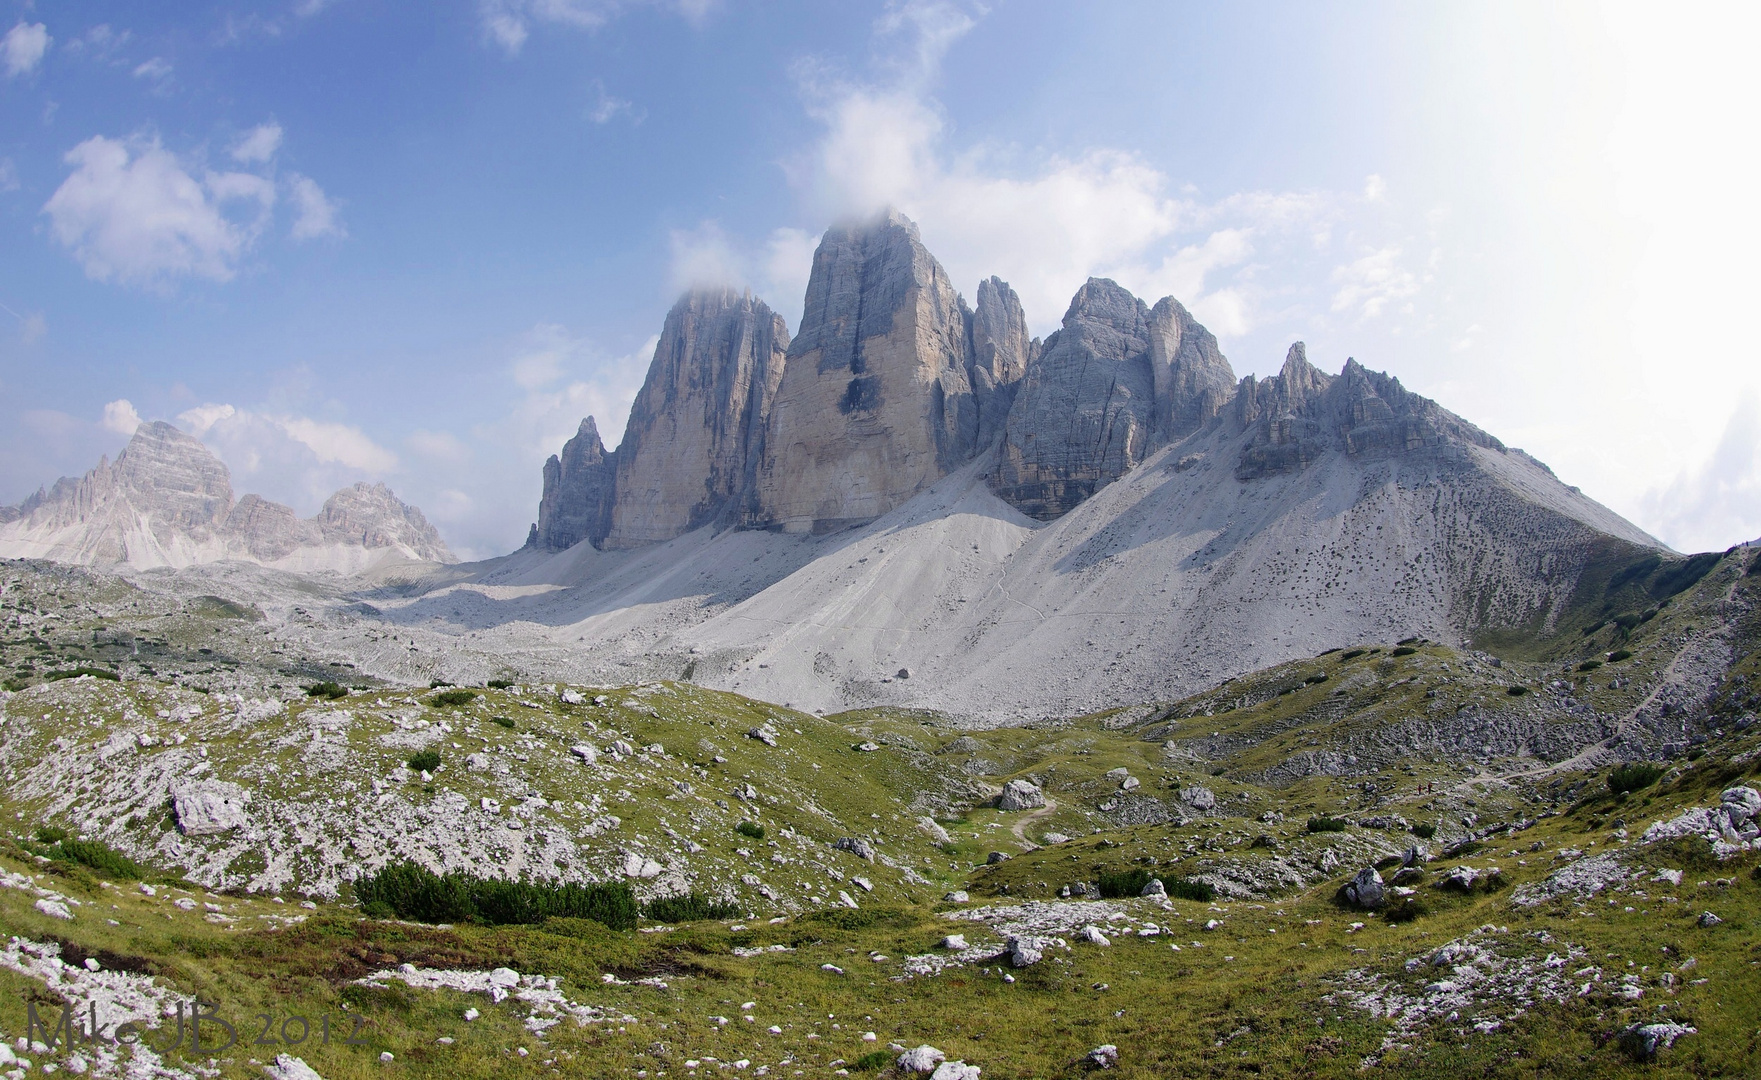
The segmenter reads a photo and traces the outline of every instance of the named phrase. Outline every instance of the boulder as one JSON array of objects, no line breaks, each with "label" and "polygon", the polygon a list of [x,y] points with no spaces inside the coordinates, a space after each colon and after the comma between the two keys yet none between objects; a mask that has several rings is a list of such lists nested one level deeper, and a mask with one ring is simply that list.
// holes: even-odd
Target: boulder
[{"label": "boulder", "polygon": [[982,1070],[977,1066],[971,1065],[959,1060],[944,1062],[936,1067],[929,1080],[979,1080]]},{"label": "boulder", "polygon": [[864,860],[871,862],[875,861],[875,848],[872,842],[864,837],[844,837],[836,841],[833,845],[835,849],[849,852]]},{"label": "boulder", "polygon": [[179,830],[186,836],[218,835],[242,827],[247,824],[246,807],[250,798],[249,792],[235,784],[217,780],[198,780],[172,789],[173,810]]},{"label": "boulder", "polygon": [[988,854],[986,861],[986,865],[996,865],[1008,860],[1011,856],[1006,853],[999,851],[993,851]]},{"label": "boulder", "polygon": [[751,729],[747,733],[747,737],[763,743],[768,746],[775,747],[779,746],[779,733],[773,726],[767,723]]},{"label": "boulder", "polygon": [[1640,1060],[1654,1059],[1659,1050],[1667,1048],[1684,1035],[1697,1034],[1697,1028],[1669,1022],[1635,1024],[1625,1029],[1621,1037],[1621,1046],[1633,1057]]},{"label": "boulder", "polygon": [[1217,802],[1215,794],[1207,788],[1195,785],[1181,789],[1179,793],[1180,800],[1199,811],[1208,811],[1214,808]]},{"label": "boulder", "polygon": [[1723,919],[1710,911],[1703,911],[1697,920],[1697,925],[1702,928],[1711,928],[1722,924]]},{"label": "boulder", "polygon": [[1111,941],[1099,928],[1091,924],[1083,926],[1076,936],[1081,940],[1093,944],[1103,946],[1111,946]]},{"label": "boulder", "polygon": [[1164,884],[1160,879],[1152,878],[1143,888],[1140,893],[1141,897],[1156,899],[1164,898],[1168,895]]},{"label": "boulder", "polygon": [[1006,782],[997,803],[999,809],[1005,811],[1017,811],[1044,807],[1046,804],[1043,792],[1037,785],[1025,780],[1016,779]]},{"label": "boulder", "polygon": [[593,764],[597,761],[598,753],[597,749],[589,744],[582,743],[570,746],[570,753],[586,764]]},{"label": "boulder", "polygon": [[897,1066],[902,1073],[930,1073],[940,1064],[946,1060],[946,1055],[938,1049],[926,1044],[903,1052],[897,1060]]},{"label": "boulder", "polygon": [[969,894],[964,890],[954,890],[945,894],[943,898],[945,902],[956,903],[965,903],[969,901]]},{"label": "boulder", "polygon": [[953,951],[962,951],[969,947],[963,934],[952,934],[944,937],[940,942],[940,947]]},{"label": "boulder", "polygon": [[1383,879],[1378,871],[1373,867],[1365,867],[1340,889],[1340,897],[1347,905],[1360,910],[1374,910],[1382,907],[1386,899]]},{"label": "boulder", "polygon": [[1045,944],[1041,939],[1024,936],[1010,936],[1007,941],[1007,954],[1012,967],[1023,968],[1038,963],[1043,959]]},{"label": "boulder", "polygon": [[1113,1044],[1104,1044],[1089,1051],[1084,1060],[1086,1065],[1092,1069],[1110,1069],[1118,1065],[1119,1051],[1117,1046]]}]

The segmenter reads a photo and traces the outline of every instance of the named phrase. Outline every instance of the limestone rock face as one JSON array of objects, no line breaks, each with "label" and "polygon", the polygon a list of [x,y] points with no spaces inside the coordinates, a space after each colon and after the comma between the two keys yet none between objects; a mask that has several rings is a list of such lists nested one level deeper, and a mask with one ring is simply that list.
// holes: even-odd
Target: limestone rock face
[{"label": "limestone rock face", "polygon": [[816,252],[799,333],[792,342],[768,427],[752,523],[797,532],[828,532],[877,517],[911,497],[971,457],[978,443],[981,407],[972,383],[971,315],[943,269],[922,245],[916,225],[894,211],[873,222],[829,229]]},{"label": "limestone rock face", "polygon": [[399,500],[386,484],[361,482],[339,490],[331,496],[313,521],[326,543],[361,547],[368,550],[395,548],[408,551],[418,558],[431,561],[451,561],[451,556],[442,539],[420,510]]},{"label": "limestone rock face", "polygon": [[1008,417],[994,488],[1001,497],[1029,515],[1044,520],[1056,518],[1141,461],[1154,446],[1156,380],[1151,357],[1150,313],[1142,302],[1108,279],[1090,279],[1075,295],[1059,330],[1048,338],[1036,364],[1029,370]]},{"label": "limestone rock face", "polygon": [[126,564],[139,568],[188,565],[234,559],[305,570],[355,571],[386,557],[451,562],[451,553],[420,511],[401,502],[386,486],[359,484],[336,493],[316,518],[300,519],[291,508],[248,494],[234,503],[228,469],[198,440],[163,421],[143,423],[113,464],[105,460],[79,480],[64,478],[14,507],[0,521],[0,557],[36,557],[92,565]]},{"label": "limestone rock face", "polygon": [[979,284],[972,321],[972,380],[980,411],[977,444],[979,450],[989,446],[1002,432],[1016,393],[1029,366],[1038,356],[1042,343],[1029,335],[1025,315],[1018,296],[1007,283],[994,276]]},{"label": "limestone rock face", "polygon": [[610,531],[615,492],[616,455],[605,450],[593,417],[584,418],[576,435],[565,443],[561,455],[554,455],[545,462],[539,517],[528,540],[529,545],[551,550],[564,550],[586,539],[598,547]]},{"label": "limestone rock face", "polygon": [[1151,310],[1149,320],[1150,356],[1156,404],[1155,424],[1160,445],[1176,442],[1204,426],[1234,395],[1235,381],[1232,369],[1220,351],[1215,336],[1198,323],[1174,297],[1165,297]]},{"label": "limestone rock face", "polygon": [[1257,382],[1251,375],[1240,382],[1233,405],[1236,422],[1252,434],[1237,463],[1236,474],[1241,481],[1299,471],[1328,451],[1339,449],[1353,456],[1400,454],[1421,449],[1476,446],[1504,453],[1503,443],[1425,398],[1404,389],[1396,378],[1367,370],[1350,358],[1339,376],[1331,378],[1308,362],[1303,342],[1293,343],[1280,374]]},{"label": "limestone rock face", "polygon": [[669,313],[646,380],[633,405],[624,440],[616,453],[616,491],[606,548],[630,547],[670,539],[707,523],[723,521],[749,508],[742,504],[754,491],[766,420],[783,372],[789,337],[785,322],[761,301],[731,290],[696,290],[682,297]]}]

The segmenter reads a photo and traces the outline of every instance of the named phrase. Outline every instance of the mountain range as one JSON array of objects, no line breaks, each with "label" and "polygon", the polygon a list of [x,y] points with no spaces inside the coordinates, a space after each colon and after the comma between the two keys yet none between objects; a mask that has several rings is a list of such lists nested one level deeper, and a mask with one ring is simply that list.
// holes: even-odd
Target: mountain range
[{"label": "mountain range", "polygon": [[[797,333],[759,298],[728,288],[690,290],[670,311],[618,448],[605,448],[592,416],[545,466],[539,514],[521,551],[482,563],[397,571],[420,588],[373,604],[382,619],[457,632],[444,675],[481,678],[503,669],[590,679],[682,678],[818,711],[879,704],[939,709],[991,723],[1194,693],[1233,675],[1356,641],[1421,638],[1459,645],[1518,642],[1590,621],[1618,575],[1678,558],[1653,537],[1560,481],[1544,464],[1352,358],[1330,374],[1293,343],[1277,375],[1238,379],[1215,338],[1172,296],[1148,304],[1111,280],[1091,279],[1077,290],[1056,333],[1034,339],[1016,293],[998,277],[982,281],[970,306],[902,214],[832,227],[817,248]],[[451,562],[436,531],[383,487],[344,489],[311,521],[250,495],[234,504],[224,466],[192,438],[165,424],[146,424],[114,462],[5,511],[0,554],[160,567],[234,558],[286,570],[359,571],[410,560]]]},{"label": "mountain range", "polygon": [[197,439],[163,421],[142,423],[114,463],[104,460],[80,479],[63,478],[13,507],[0,507],[0,557],[37,558],[91,565],[124,565],[138,569],[175,568],[235,558],[295,572],[324,571],[355,573],[391,560],[454,561],[446,545],[420,511],[399,501],[386,485],[359,483],[335,492],[315,517],[301,520],[290,507],[248,494],[234,501],[228,468]]}]

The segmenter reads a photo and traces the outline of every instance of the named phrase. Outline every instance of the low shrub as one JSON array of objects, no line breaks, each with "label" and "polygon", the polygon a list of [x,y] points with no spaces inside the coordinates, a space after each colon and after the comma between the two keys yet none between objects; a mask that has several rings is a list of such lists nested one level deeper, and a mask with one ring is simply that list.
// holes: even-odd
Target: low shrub
[{"label": "low shrub", "polygon": [[885,1068],[893,1062],[894,1054],[889,1050],[876,1050],[862,1055],[849,1063],[849,1068],[856,1071],[877,1072]]},{"label": "low shrub", "polygon": [[60,840],[48,854],[53,859],[80,864],[106,877],[119,880],[140,880],[144,875],[142,868],[131,860],[100,842],[68,838]]},{"label": "low shrub", "polygon": [[1632,762],[1617,766],[1608,776],[1607,782],[1610,792],[1617,795],[1639,790],[1657,782],[1662,776],[1665,770],[1662,766],[1650,763]]},{"label": "low shrub", "polygon": [[46,681],[55,681],[76,678],[86,675],[111,681],[120,681],[120,677],[117,673],[104,669],[87,666],[80,666],[74,668],[49,672],[44,677]]},{"label": "low shrub", "polygon": [[1603,661],[1592,659],[1580,663],[1577,667],[1577,671],[1582,672],[1587,672],[1595,670],[1603,665]]},{"label": "low shrub", "polygon": [[450,687],[455,685],[448,681],[440,679],[431,679],[429,685],[429,689],[435,689],[439,688]]},{"label": "low shrub", "polygon": [[1519,684],[1507,687],[1506,694],[1514,697],[1526,695],[1530,692],[1528,687]]},{"label": "low shrub", "polygon": [[1323,816],[1317,816],[1309,818],[1306,824],[1307,831],[1311,833],[1336,832],[1345,832],[1348,823],[1345,819]]},{"label": "low shrub", "polygon": [[1402,645],[1392,649],[1390,655],[1396,657],[1401,657],[1415,654],[1418,650],[1413,646]]},{"label": "low shrub", "polygon": [[1329,680],[1329,675],[1323,672],[1308,676],[1303,680],[1305,684],[1313,685],[1325,682]]},{"label": "low shrub", "polygon": [[1196,879],[1177,877],[1163,877],[1162,881],[1167,892],[1170,897],[1202,902],[1211,902],[1215,897],[1215,890],[1210,884]]},{"label": "low shrub", "polygon": [[486,685],[489,689],[504,690],[509,689],[516,684],[511,680],[501,679],[492,679],[487,681]]},{"label": "low shrub", "polygon": [[431,923],[473,923],[489,925],[520,925],[538,923],[553,917],[592,919],[616,930],[633,928],[640,911],[631,889],[623,883],[593,884],[537,882],[484,878],[462,872],[437,875],[416,864],[407,862],[388,866],[354,883],[355,895],[369,916],[388,912],[402,918]]},{"label": "low shrub", "polygon": [[515,729],[515,723],[511,718],[504,716],[497,715],[491,717],[491,721],[496,724],[510,730]]},{"label": "low shrub", "polygon": [[1638,626],[1643,620],[1641,615],[1634,613],[1624,613],[1609,620],[1623,631],[1630,631]]},{"label": "low shrub", "polygon": [[308,697],[334,700],[346,697],[350,691],[333,681],[322,681],[306,686],[304,690]]},{"label": "low shrub", "polygon": [[1581,635],[1587,638],[1593,635],[1607,624],[1606,620],[1598,620],[1597,622],[1584,628]]},{"label": "low shrub", "polygon": [[478,695],[478,691],[466,689],[448,689],[432,695],[427,701],[430,706],[439,707],[452,707],[470,704]]},{"label": "low shrub", "polygon": [[763,826],[751,821],[741,821],[736,825],[735,830],[739,834],[755,840],[763,840],[766,834]]},{"label": "low shrub", "polygon": [[1423,643],[1424,639],[1416,636],[1403,639],[1396,644],[1399,646],[1415,646]]},{"label": "low shrub", "polygon": [[657,898],[642,906],[643,917],[660,922],[678,923],[715,919],[733,918],[739,914],[739,908],[731,902],[692,893]]},{"label": "low shrub", "polygon": [[39,843],[48,844],[57,844],[68,837],[68,830],[54,826],[39,826],[34,833],[35,838]]},{"label": "low shrub", "polygon": [[1624,649],[1618,649],[1608,654],[1607,659],[1609,663],[1617,663],[1629,659],[1634,655],[1631,651]]},{"label": "low shrub", "polygon": [[14,693],[21,691],[27,688],[29,684],[24,678],[6,678],[2,684],[6,691]]},{"label": "low shrub", "polygon": [[1101,871],[1098,876],[1097,883],[1102,896],[1109,899],[1138,897],[1154,876],[1147,870],[1140,867],[1123,871]]},{"label": "low shrub", "polygon": [[1357,648],[1349,650],[1343,653],[1341,657],[1341,661],[1348,661],[1366,654],[1366,649]]},{"label": "low shrub", "polygon": [[1397,902],[1389,907],[1385,913],[1387,921],[1397,925],[1414,921],[1429,914],[1429,907],[1417,896],[1401,897]]},{"label": "low shrub", "polygon": [[407,760],[407,765],[411,770],[432,772],[439,767],[441,759],[439,753],[432,749],[425,749],[414,754]]},{"label": "low shrub", "polygon": [[1436,825],[1431,823],[1416,823],[1411,826],[1411,832],[1422,839],[1431,839],[1436,834]]}]

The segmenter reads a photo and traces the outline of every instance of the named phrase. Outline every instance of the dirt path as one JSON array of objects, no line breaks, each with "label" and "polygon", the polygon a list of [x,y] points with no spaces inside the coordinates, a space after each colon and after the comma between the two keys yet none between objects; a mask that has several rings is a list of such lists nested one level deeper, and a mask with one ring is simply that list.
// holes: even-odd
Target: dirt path
[{"label": "dirt path", "polygon": [[1047,795],[1045,806],[1024,814],[1013,823],[1010,830],[1013,836],[1028,850],[1033,850],[1039,846],[1026,839],[1025,830],[1029,825],[1050,815],[1058,809],[1058,803]]}]

